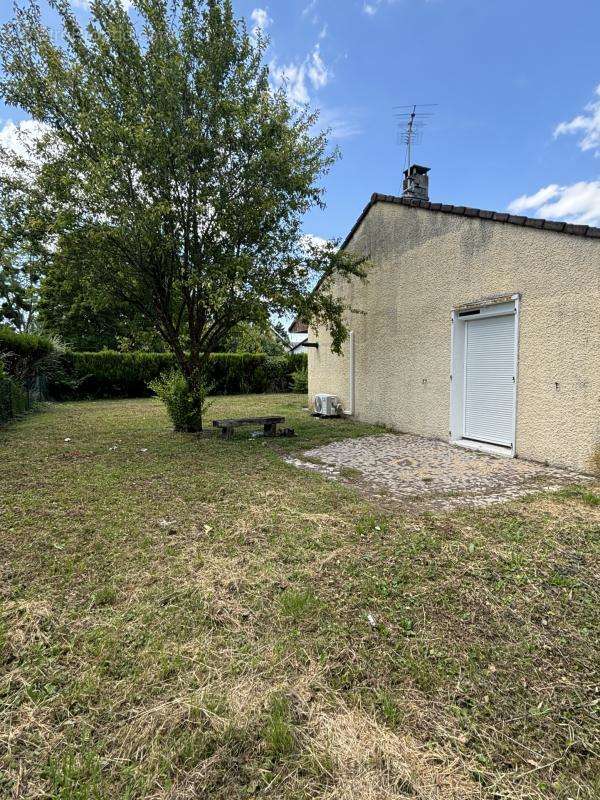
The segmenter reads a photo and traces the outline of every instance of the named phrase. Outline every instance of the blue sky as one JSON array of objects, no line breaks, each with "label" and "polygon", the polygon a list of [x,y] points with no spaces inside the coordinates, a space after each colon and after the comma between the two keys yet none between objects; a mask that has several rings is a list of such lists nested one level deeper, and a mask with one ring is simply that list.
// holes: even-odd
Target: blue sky
[{"label": "blue sky", "polygon": [[[413,160],[430,167],[430,197],[435,201],[517,212],[600,225],[600,2],[594,0],[420,0],[235,0],[236,11],[254,25],[261,25],[271,40],[266,56],[275,82],[284,80],[293,99],[321,108],[323,120],[333,128],[333,142],[341,147],[342,157],[326,180],[327,208],[307,215],[306,232],[326,238],[344,236],[373,192],[400,193],[404,153],[397,140],[394,106],[412,103],[438,103]],[[17,110],[0,107],[0,130],[10,134],[9,121],[18,122],[23,116]],[[0,22],[10,17],[10,2],[1,0]],[[85,0],[76,0],[83,21],[86,15]]]}]

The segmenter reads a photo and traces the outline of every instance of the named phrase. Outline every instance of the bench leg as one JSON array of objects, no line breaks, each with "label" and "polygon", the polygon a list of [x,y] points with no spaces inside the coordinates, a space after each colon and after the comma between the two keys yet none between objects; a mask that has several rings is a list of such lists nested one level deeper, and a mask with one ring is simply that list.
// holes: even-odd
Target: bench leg
[{"label": "bench leg", "polygon": [[264,435],[267,436],[276,436],[277,428],[277,424],[275,423],[267,423],[269,424],[264,424]]},{"label": "bench leg", "polygon": [[230,427],[223,427],[221,430],[221,437],[225,439],[230,439],[233,437],[234,429]]}]

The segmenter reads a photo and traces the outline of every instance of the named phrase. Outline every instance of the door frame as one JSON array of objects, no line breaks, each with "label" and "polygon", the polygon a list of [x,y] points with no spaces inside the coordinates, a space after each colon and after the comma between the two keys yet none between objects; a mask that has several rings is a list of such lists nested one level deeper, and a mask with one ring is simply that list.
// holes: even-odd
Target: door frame
[{"label": "door frame", "polygon": [[[503,295],[455,306],[451,312],[451,360],[450,383],[450,416],[449,437],[450,443],[470,449],[511,457],[516,456],[517,420],[518,372],[519,329],[521,297],[517,294]],[[466,322],[476,316],[479,319],[507,315],[515,316],[514,353],[513,421],[512,447],[509,447],[464,439],[465,354],[465,340]]]}]

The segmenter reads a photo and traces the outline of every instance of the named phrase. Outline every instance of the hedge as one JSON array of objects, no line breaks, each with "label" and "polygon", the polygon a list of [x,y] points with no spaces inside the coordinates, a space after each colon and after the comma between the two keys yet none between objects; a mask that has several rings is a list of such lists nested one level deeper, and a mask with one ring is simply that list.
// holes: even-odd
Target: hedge
[{"label": "hedge", "polygon": [[[173,369],[177,365],[172,354],[160,353],[101,351],[92,353],[68,352],[63,356],[64,374],[62,379],[52,381],[49,387],[50,395],[56,399],[71,399],[150,396],[152,392],[149,388],[149,383],[163,372]],[[292,373],[306,366],[306,354],[290,354],[282,356],[267,356],[262,354],[225,353],[210,355],[207,380],[212,394],[228,394],[276,392],[289,391],[293,382]]]},{"label": "hedge", "polygon": [[26,391],[17,381],[5,374],[0,366],[0,424],[3,424],[20,415],[26,412],[29,407],[28,396]]},{"label": "hedge", "polygon": [[25,333],[19,333],[6,326],[0,326],[0,353],[4,358],[5,362],[12,358],[25,359],[30,362],[34,362],[45,356],[49,355],[54,349],[52,341],[43,336]]},{"label": "hedge", "polygon": [[31,408],[36,400],[42,398],[46,375],[41,374],[39,367],[55,349],[51,340],[35,334],[19,333],[6,326],[0,326],[0,424],[6,423],[11,419],[21,415]]},{"label": "hedge", "polygon": [[96,352],[66,352],[63,356],[63,376],[50,382],[49,393],[55,399],[82,399],[148,396],[152,393],[147,384],[163,372],[174,367],[174,359],[170,354],[137,352],[123,353],[108,350]]}]

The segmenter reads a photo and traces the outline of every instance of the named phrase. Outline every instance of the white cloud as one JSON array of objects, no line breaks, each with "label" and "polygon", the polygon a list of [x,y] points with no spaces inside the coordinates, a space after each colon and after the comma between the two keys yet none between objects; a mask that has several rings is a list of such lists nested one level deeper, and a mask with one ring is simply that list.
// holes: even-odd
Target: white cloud
[{"label": "white cloud", "polygon": [[[363,13],[369,16],[374,16],[382,6],[386,5],[387,6],[393,5],[401,1],[399,0],[365,0],[362,7]],[[423,0],[423,2],[428,3],[436,2],[434,0]]]},{"label": "white cloud", "polygon": [[[600,226],[600,180],[578,181],[569,185],[549,184],[531,195],[522,195],[511,202],[508,206],[508,210],[513,213],[532,213],[536,216],[579,224]],[[582,151],[592,151],[596,157],[600,157],[600,83],[595,90],[596,99],[585,107],[586,114],[579,115],[568,121],[562,122],[554,129],[554,137],[570,134],[577,134],[581,136],[578,145]]]},{"label": "white cloud", "polygon": [[272,23],[272,18],[270,17],[266,8],[254,8],[250,16],[253,23],[251,34],[254,38],[257,38],[259,34],[263,34]]},{"label": "white cloud", "polygon": [[330,138],[338,140],[350,138],[358,135],[362,133],[362,127],[359,121],[357,111],[349,109],[333,108],[323,108],[320,113],[319,124],[321,128],[328,129]]},{"label": "white cloud", "polygon": [[286,65],[279,65],[274,57],[269,66],[272,84],[276,88],[284,87],[291,101],[297,105],[304,105],[311,102],[310,88],[317,91],[326,86],[331,79],[332,73],[325,64],[320,52],[319,44],[316,44],[312,51],[300,62],[291,62]]},{"label": "white cloud", "polygon": [[[293,61],[287,64],[279,64],[276,58],[272,59],[269,65],[271,83],[274,89],[284,87],[290,101],[297,106],[309,104],[314,100],[313,94],[324,88],[331,82],[333,75],[331,70],[325,63],[320,50],[320,45],[318,41],[308,55],[301,61]],[[330,138],[339,140],[352,137],[361,133],[361,128],[358,123],[356,111],[346,109],[321,107],[317,130],[328,129]]]},{"label": "white cloud", "polygon": [[544,206],[549,201],[558,194],[561,188],[556,184],[552,184],[544,187],[534,194],[529,196],[523,195],[511,202],[508,207],[509,211],[516,214]]},{"label": "white cloud", "polygon": [[45,127],[43,124],[31,119],[25,119],[16,124],[11,120],[7,120],[0,130],[0,146],[12,153],[19,156],[23,156],[27,155],[30,144],[32,143],[43,134]]},{"label": "white cloud", "polygon": [[555,128],[554,135],[556,137],[567,134],[576,134],[581,135],[578,145],[582,151],[593,151],[596,157],[600,157],[600,84],[596,87],[595,94],[599,99],[593,101],[586,105],[584,110],[588,113],[579,115],[567,122],[562,122]]},{"label": "white cloud", "polygon": [[39,166],[40,158],[36,148],[43,136],[49,132],[49,128],[43,123],[30,119],[25,119],[16,124],[11,120],[7,120],[0,130],[0,174],[9,175],[13,170],[12,161],[15,157],[25,162],[34,169]]},{"label": "white cloud", "polygon": [[[25,119],[15,124],[11,119],[0,124],[0,181],[10,181],[15,180],[21,185],[33,185],[39,176],[40,170],[45,160],[49,157],[56,157],[60,155],[60,144],[51,135],[51,128],[44,123],[29,119]],[[47,242],[47,246],[52,246],[52,242]]]},{"label": "white cloud", "polygon": [[538,217],[549,219],[557,219],[577,224],[600,226],[600,180],[594,181],[582,181],[571,185],[561,186],[554,184],[542,188],[531,196],[524,195],[516,199],[509,204],[508,209],[511,213],[518,213],[529,212]]},{"label": "white cloud", "polygon": [[308,64],[308,76],[315,90],[317,90],[327,85],[330,78],[330,73],[324,62],[320,53],[319,45],[317,44],[313,51]]},{"label": "white cloud", "polygon": [[303,105],[311,102],[306,83],[306,66],[305,62],[300,63],[292,62],[286,65],[279,65],[275,57],[270,63],[269,67],[271,80],[274,88],[284,87],[291,102],[297,105]]},{"label": "white cloud", "polygon": [[[302,61],[293,61],[287,64],[280,64],[276,58],[272,59],[269,65],[271,86],[275,89],[284,88],[290,101],[297,107],[312,103],[314,99],[312,95],[327,86],[333,78],[333,73],[324,61],[320,49],[320,45],[318,41]],[[330,139],[339,140],[356,136],[362,132],[357,120],[356,112],[348,109],[321,107],[319,119],[315,127],[315,131],[328,130]],[[326,33],[324,29],[319,36],[321,40]]]},{"label": "white cloud", "polygon": [[309,0],[309,1],[302,11],[302,16],[307,16],[312,13],[315,9],[317,4],[317,0]]},{"label": "white cloud", "polygon": [[329,242],[328,240],[322,237],[310,233],[308,234],[304,234],[301,238],[301,247],[310,253],[311,250],[318,251],[322,251],[328,246]]}]

